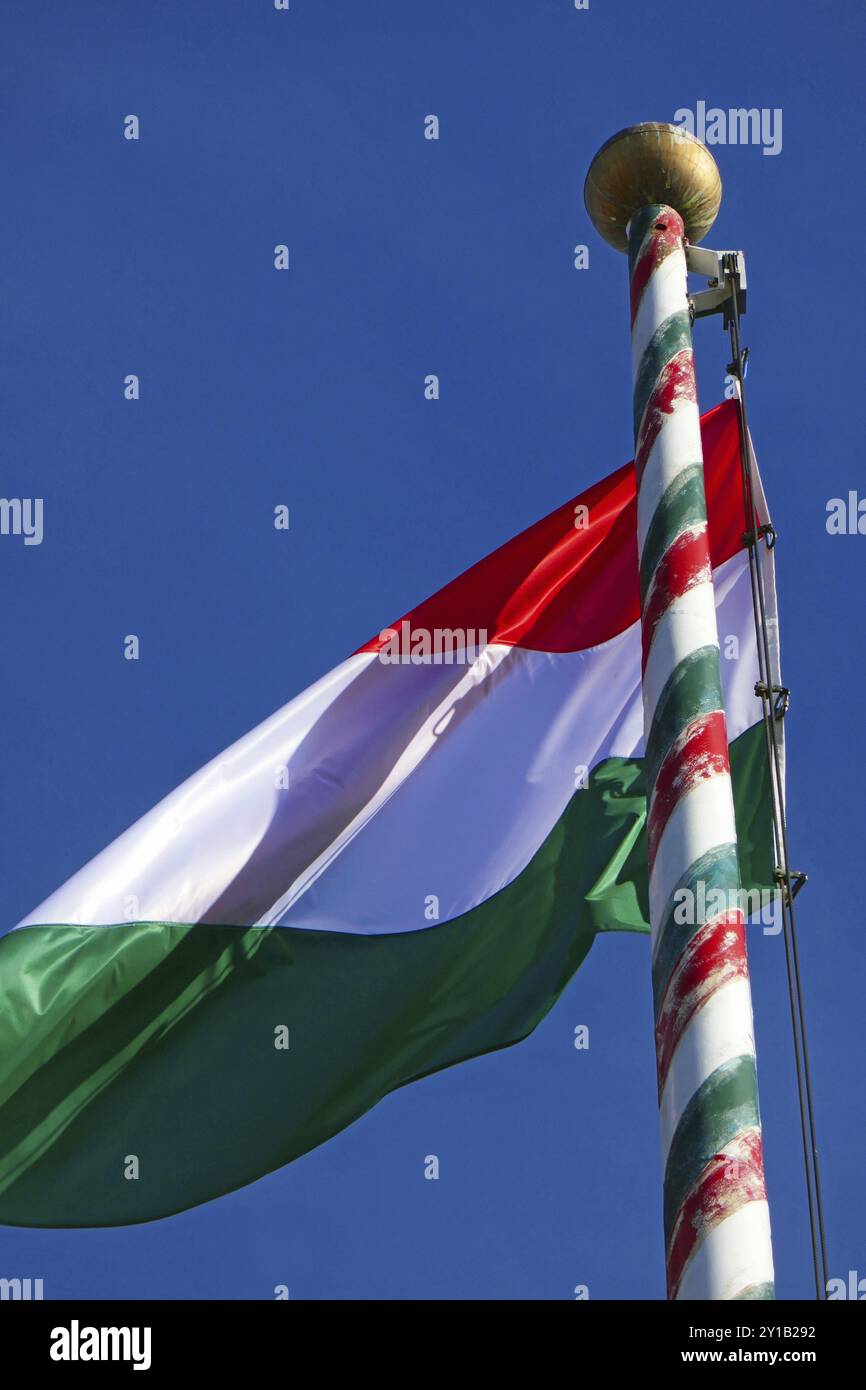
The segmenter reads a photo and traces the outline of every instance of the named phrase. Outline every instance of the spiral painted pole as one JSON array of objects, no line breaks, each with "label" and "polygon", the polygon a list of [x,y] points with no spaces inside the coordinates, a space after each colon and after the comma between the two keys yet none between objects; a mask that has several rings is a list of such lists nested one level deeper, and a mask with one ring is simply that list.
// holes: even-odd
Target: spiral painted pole
[{"label": "spiral painted pole", "polygon": [[[635,461],[637,483],[650,906],[657,1071],[664,1173],[664,1223],[668,1298],[716,1300],[774,1298],[773,1267],[758,1104],[753,1023],[707,519],[702,451],[688,301],[684,218],[672,207],[643,197],[615,236],[599,212],[596,226],[616,245],[627,239],[630,269]],[[685,210],[697,160],[705,185],[711,174],[699,162],[706,156],[721,191],[714,163],[702,146],[684,151],[692,163],[684,174],[682,145],[665,143],[666,126],[625,131],[627,151],[650,164],[633,183],[640,196],[650,187],[680,194]],[[619,197],[631,174],[619,148],[616,173]],[[606,146],[592,168],[610,190],[613,176],[598,167]],[[706,911],[723,901],[725,911]]]},{"label": "spiral painted pole", "polygon": [[[652,204],[634,215],[629,226],[634,402],[650,888],[658,1087],[665,1168],[664,1203],[668,1296],[716,1299],[772,1296],[773,1274],[757,1095],[754,1038],[730,771],[704,489],[703,463],[688,305],[683,220],[673,208]],[[720,902],[716,889],[723,889],[728,909],[708,919],[704,904]]]}]

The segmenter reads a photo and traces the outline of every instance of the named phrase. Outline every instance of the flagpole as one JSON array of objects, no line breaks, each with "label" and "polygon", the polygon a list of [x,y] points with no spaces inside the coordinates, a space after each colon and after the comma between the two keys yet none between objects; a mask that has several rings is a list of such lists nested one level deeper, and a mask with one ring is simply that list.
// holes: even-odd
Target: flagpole
[{"label": "flagpole", "polygon": [[641,607],[649,884],[656,1053],[664,1180],[664,1224],[668,1298],[712,1300],[774,1298],[774,1276],[757,1094],[754,1033],[709,541],[684,246],[701,240],[715,219],[721,199],[721,181],[713,158],[702,144],[678,127],[647,122],[618,133],[598,151],[588,171],[584,193],[588,212],[599,234],[629,257],[638,550]]}]

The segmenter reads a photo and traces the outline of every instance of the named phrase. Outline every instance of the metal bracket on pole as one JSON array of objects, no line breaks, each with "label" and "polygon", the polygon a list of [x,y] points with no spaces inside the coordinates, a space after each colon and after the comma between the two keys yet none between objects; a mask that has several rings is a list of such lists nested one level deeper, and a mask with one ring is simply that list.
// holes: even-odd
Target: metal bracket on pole
[{"label": "metal bracket on pole", "polygon": [[687,245],[685,249],[686,262],[689,272],[706,277],[709,289],[688,295],[692,320],[718,313],[723,313],[723,325],[726,330],[730,320],[731,297],[735,294],[739,316],[745,313],[747,284],[744,253],[740,251],[716,251],[700,246]]}]

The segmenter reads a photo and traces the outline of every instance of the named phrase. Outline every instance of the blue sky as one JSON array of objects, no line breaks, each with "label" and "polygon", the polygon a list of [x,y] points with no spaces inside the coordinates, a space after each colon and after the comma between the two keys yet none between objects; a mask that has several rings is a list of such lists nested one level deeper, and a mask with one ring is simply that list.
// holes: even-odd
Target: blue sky
[{"label": "blue sky", "polygon": [[[513,533],[631,457],[626,262],[597,239],[582,210],[582,180],[595,148],[623,125],[706,105],[782,109],[783,148],[716,147],[726,196],[709,244],[747,250],[750,420],[776,525],[784,672],[794,696],[788,720],[791,855],[811,880],[798,902],[832,1273],[866,1272],[861,1034],[865,970],[861,908],[865,537],[827,535],[827,501],[865,487],[861,442],[863,292],[855,242],[863,211],[860,65],[866,17],[855,1],[733,0],[725,7],[600,0],[577,12],[571,0],[293,1],[287,14],[267,0],[79,0],[75,5],[6,0],[0,22],[5,211],[0,234],[0,362],[4,415],[0,494],[44,498],[44,543],[0,538],[3,762],[0,878],[4,916],[14,922],[188,774],[416,602]],[[579,1283],[595,1298],[662,1298],[661,1186],[647,941],[602,938],[552,1013],[528,1042],[405,1088],[322,1148],[238,1194],[151,1226],[105,1231],[0,1231],[0,1275],[44,1277],[46,1297],[268,1298],[284,1283],[293,1297],[568,1298]],[[780,1297],[809,1296],[811,1279],[782,941],[756,932],[751,940],[761,1098]],[[699,388],[705,409],[722,398],[728,339],[713,319],[697,326]],[[123,660],[124,634],[141,636],[141,661]],[[275,504],[291,507],[289,533],[272,529]],[[290,246],[291,270],[273,270],[274,244]],[[424,401],[423,378],[438,373],[442,399]],[[123,400],[126,374],[140,375],[141,400]],[[440,1156],[440,1181],[422,1179],[427,1153]],[[578,1023],[590,1025],[589,1051],[571,1046]],[[589,269],[573,269],[575,244],[590,246]],[[128,113],[142,123],[137,143],[122,138]],[[429,113],[442,123],[438,143],[422,138]]]}]

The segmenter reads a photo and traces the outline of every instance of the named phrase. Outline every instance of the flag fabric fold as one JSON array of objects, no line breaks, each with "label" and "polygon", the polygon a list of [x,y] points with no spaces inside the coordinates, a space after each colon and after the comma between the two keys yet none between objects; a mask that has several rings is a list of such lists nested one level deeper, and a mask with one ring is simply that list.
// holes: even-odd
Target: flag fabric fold
[{"label": "flag fabric fold", "polygon": [[[646,814],[634,467],[629,463],[508,542],[382,633],[184,783],[0,939],[0,1222],[38,1226],[116,1226],[167,1216],[249,1183],[328,1139],[398,1087],[443,1067],[518,1042],[543,1019],[602,930],[648,931]],[[706,492],[742,878],[746,889],[773,887],[770,797],[764,745],[734,402],[726,402],[702,418]],[[775,641],[772,553],[761,554]],[[134,1182],[123,1176],[129,1154],[139,1163]]]}]

